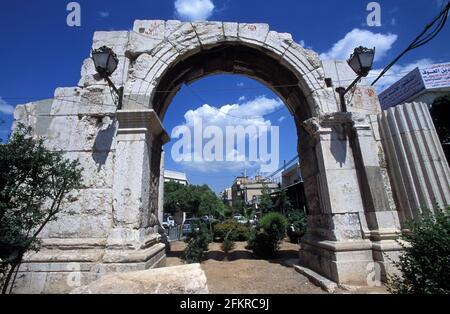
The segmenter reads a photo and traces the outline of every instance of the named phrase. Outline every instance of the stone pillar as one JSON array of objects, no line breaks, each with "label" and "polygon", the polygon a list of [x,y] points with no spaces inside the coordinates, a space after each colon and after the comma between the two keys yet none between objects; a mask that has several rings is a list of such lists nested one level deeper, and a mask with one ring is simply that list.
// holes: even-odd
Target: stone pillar
[{"label": "stone pillar", "polygon": [[158,200],[158,218],[160,223],[164,222],[163,221],[164,205],[164,172],[165,166],[164,162],[165,154],[163,150],[161,154],[160,169],[159,189]]},{"label": "stone pillar", "polygon": [[121,110],[116,113],[119,124],[116,138],[117,142],[113,186],[113,227],[107,241],[106,251],[103,259],[103,263],[107,271],[141,270],[157,266],[165,259],[164,245],[159,242],[157,208],[153,206],[158,201],[152,191],[158,191],[159,181],[159,169],[160,159],[157,160],[158,171],[156,184],[154,178],[152,165],[156,154],[152,153],[155,149],[160,155],[162,143],[168,142],[168,136],[155,112],[151,109],[142,110]]},{"label": "stone pillar", "polygon": [[382,141],[385,152],[396,203],[402,223],[416,218],[418,210],[422,208],[434,209],[438,206],[442,207],[450,203],[450,169],[431,118],[427,105],[423,103],[408,103],[388,109],[378,116]]},{"label": "stone pillar", "polygon": [[302,125],[309,135],[308,146],[303,145],[302,171],[305,175],[305,183],[308,202],[308,228],[306,236],[302,239],[300,251],[300,260],[303,265],[340,284],[370,285],[386,279],[386,274],[394,271],[387,257],[395,259],[402,249],[395,241],[398,237],[400,228],[398,215],[389,195],[390,187],[389,179],[384,175],[380,159],[384,154],[375,138],[369,115],[350,113],[335,113],[308,120]]},{"label": "stone pillar", "polygon": [[[367,226],[355,162],[350,141],[350,136],[352,127],[351,114],[343,113],[335,113],[308,120],[303,124],[304,128],[310,135],[309,149],[302,151],[302,172],[307,173],[305,177],[306,194],[308,201],[308,228],[306,236],[301,240],[300,255],[300,262],[305,266],[338,283],[367,285],[367,267],[373,262],[371,241],[363,237],[362,226]],[[308,170],[308,160],[315,160],[315,171]]]},{"label": "stone pillar", "polygon": [[393,201],[391,193],[391,187],[389,179],[383,171],[381,164],[384,159],[384,152],[381,144],[376,141],[377,130],[374,131],[378,124],[373,125],[369,115],[364,115],[352,114],[353,128],[351,143],[361,189],[365,215],[367,223],[362,229],[363,237],[372,240],[373,258],[378,264],[376,271],[380,271],[381,279],[386,281],[386,274],[394,272],[390,261],[397,259],[402,249],[397,242],[401,229],[398,214]]}]

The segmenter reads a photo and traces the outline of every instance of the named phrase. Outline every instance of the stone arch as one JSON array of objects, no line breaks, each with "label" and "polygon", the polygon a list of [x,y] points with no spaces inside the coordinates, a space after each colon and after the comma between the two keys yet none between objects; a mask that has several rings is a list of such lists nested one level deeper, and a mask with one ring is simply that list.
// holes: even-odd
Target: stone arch
[{"label": "stone arch", "polygon": [[[242,74],[259,81],[277,93],[290,110],[297,126],[298,150],[302,158],[302,173],[304,177],[308,207],[308,232],[302,243],[300,254],[302,262],[308,267],[337,282],[366,284],[368,264],[387,265],[380,249],[373,249],[370,234],[374,230],[374,240],[392,240],[392,231],[397,229],[395,208],[390,207],[386,193],[376,194],[389,182],[383,181],[379,159],[372,163],[371,157],[377,155],[375,139],[369,137],[372,129],[365,114],[340,113],[336,95],[332,88],[327,86],[321,61],[315,52],[305,49],[293,41],[291,35],[274,32],[265,24],[225,23],[219,22],[185,23],[178,21],[135,21],[134,30],[129,35],[128,44],[124,54],[130,60],[125,85],[124,111],[118,113],[119,133],[123,124],[121,118],[135,114],[134,123],[143,119],[136,117],[144,112],[153,116],[153,124],[158,124],[157,129],[163,129],[162,120],[171,101],[183,83],[189,83],[213,73],[233,73]],[[157,182],[159,164],[153,160],[150,172],[151,182]],[[148,143],[153,151],[159,152],[165,141],[157,141],[151,137]],[[387,220],[373,213],[378,210],[387,211],[392,218]],[[157,194],[158,187],[152,186],[148,196]],[[376,188],[370,187],[369,180],[378,179]],[[161,136],[163,132],[159,131],[151,136]],[[148,158],[160,158],[157,153]],[[129,132],[129,124],[123,128]],[[147,128],[154,129],[154,125]]]},{"label": "stone arch", "polygon": [[[23,270],[27,275],[24,291],[36,291],[51,290],[60,284],[68,289],[64,272],[49,271],[57,260],[64,267],[78,261],[80,254],[87,257],[81,266],[88,282],[102,272],[140,270],[164,265],[166,247],[161,242],[158,219],[162,212],[161,165],[162,146],[170,139],[161,122],[172,99],[182,84],[216,73],[237,73],[256,79],[277,93],[289,109],[296,123],[308,204],[308,231],[301,244],[300,261],[310,269],[338,283],[368,284],[367,276],[381,267],[382,276],[391,271],[385,252],[395,257],[399,250],[394,241],[399,228],[397,211],[388,196],[391,190],[376,119],[380,107],[374,91],[361,89],[355,99],[359,99],[359,108],[349,105],[350,113],[340,113],[335,91],[325,85],[324,64],[314,52],[303,48],[292,40],[291,35],[272,31],[264,24],[229,23],[223,22],[184,23],[179,21],[136,21],[132,31],[97,32],[94,36],[93,49],[105,45],[111,47],[119,56],[120,66],[111,78],[116,85],[125,87],[124,108],[117,111],[106,83],[97,75],[90,58],[84,62],[78,87],[56,89],[54,100],[17,107],[16,120],[34,122],[40,136],[49,136],[47,146],[82,159],[87,167],[84,175],[92,184],[74,200],[72,213],[57,222],[47,231],[46,248],[27,262],[28,267],[46,275],[35,284],[32,270]],[[101,204],[94,210],[85,212],[83,207],[94,199]],[[99,159],[105,163],[100,174],[95,170]]]},{"label": "stone arch", "polygon": [[[293,41],[290,34],[282,34],[269,30],[268,24],[245,24],[216,22],[194,23],[184,23],[177,21],[137,21],[135,25],[135,31],[144,33],[134,33],[144,47],[130,45],[130,49],[126,52],[132,59],[126,86],[126,103],[130,108],[148,105],[153,108],[162,119],[171,100],[183,83],[189,84],[197,79],[216,73],[230,73],[241,74],[257,80],[277,93],[288,107],[292,115],[302,121],[315,116],[338,111],[333,88],[326,88],[321,61],[315,52],[305,49]],[[151,36],[146,38],[145,29],[153,29],[153,35],[164,30],[164,39],[153,47],[145,47],[142,41],[155,39]]]},{"label": "stone arch", "polygon": [[[162,122],[169,105],[183,83],[188,84],[209,75],[220,73],[231,73],[244,75],[260,82],[276,93],[288,108],[297,126],[298,150],[302,157],[302,173],[306,180],[308,205],[312,212],[320,212],[321,190],[317,176],[320,167],[317,163],[317,157],[314,150],[314,144],[305,128],[305,121],[338,111],[338,106],[333,89],[326,86],[322,63],[317,53],[304,48],[295,42],[290,34],[272,32],[267,24],[245,24],[219,22],[185,23],[177,21],[137,21],[131,34],[131,40],[125,53],[131,59],[125,89],[124,109],[151,108]],[[152,172],[159,174],[156,169]]]}]

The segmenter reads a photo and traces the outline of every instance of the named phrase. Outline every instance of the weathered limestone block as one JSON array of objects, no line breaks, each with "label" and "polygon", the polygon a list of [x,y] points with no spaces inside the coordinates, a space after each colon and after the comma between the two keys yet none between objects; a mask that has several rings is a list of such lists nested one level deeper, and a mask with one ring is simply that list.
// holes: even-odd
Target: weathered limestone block
[{"label": "weathered limestone block", "polygon": [[133,30],[134,32],[151,39],[156,39],[163,40],[165,35],[165,21],[163,20],[136,20],[134,21]]},{"label": "weathered limestone block", "polygon": [[[144,214],[148,209],[148,199],[142,196],[147,192],[144,190],[149,188],[142,184],[144,176],[148,176],[149,170],[147,155],[145,152],[149,149],[145,140],[137,141],[119,141],[116,150],[116,160],[114,178],[114,209],[113,216],[116,225],[126,225],[132,228],[141,228],[145,226],[144,218]],[[135,156],[143,156],[144,160],[135,163]]]},{"label": "weathered limestone block", "polygon": [[289,47],[291,46],[293,42],[292,35],[288,33],[280,33],[273,31],[269,31],[268,33],[264,44],[264,48],[274,52],[277,56],[281,58]]},{"label": "weathered limestone block", "polygon": [[207,47],[208,45],[215,44],[222,42],[225,38],[223,26],[223,22],[207,22],[195,23],[195,21],[192,25],[194,29],[203,48]]},{"label": "weathered limestone block", "polygon": [[264,44],[266,40],[267,36],[269,32],[269,25],[260,23],[239,23],[238,30],[238,34],[239,40],[245,43],[254,44],[260,46]]},{"label": "weathered limestone block", "polygon": [[359,190],[359,186],[357,176],[355,169],[350,169],[334,170],[328,169],[324,175],[326,176],[330,203],[332,213],[360,212],[364,211],[361,196]]},{"label": "weathered limestone block", "polygon": [[322,90],[326,87],[325,83],[325,79],[323,69],[319,68],[311,72],[302,76],[303,80],[299,81],[304,84],[305,84],[303,88],[310,91],[311,93],[318,90]]},{"label": "weathered limestone block", "polygon": [[307,74],[317,69],[321,68],[320,60],[317,54],[304,48],[297,43],[293,42],[285,52],[283,56],[284,60],[295,66],[295,67],[299,73]]},{"label": "weathered limestone block", "polygon": [[359,213],[357,212],[352,213],[347,211],[346,213],[340,214],[332,215],[332,221],[333,229],[335,230],[334,234],[336,242],[337,241],[358,240],[362,239],[361,224]]},{"label": "weathered limestone block", "polygon": [[307,96],[307,100],[311,108],[313,116],[317,116],[324,115],[339,111],[338,107],[338,103],[336,98],[335,93],[332,88],[325,88],[323,89],[314,91],[314,92]]},{"label": "weathered limestone block", "polygon": [[367,86],[361,86],[355,88],[353,92],[349,92],[346,96],[348,102],[348,111],[353,112],[365,114],[379,114],[381,111],[381,106],[380,104],[374,88]]},{"label": "weathered limestone block", "polygon": [[97,85],[91,85],[85,88],[76,87],[64,88],[56,88],[50,115],[55,116],[80,115],[113,115],[117,106],[114,102],[110,91],[106,84],[101,84]]},{"label": "weathered limestone block", "polygon": [[143,53],[147,53],[152,54],[154,49],[164,41],[165,37],[165,21],[157,20],[153,20],[149,21],[145,20],[138,20],[134,22],[133,32],[130,32],[130,41],[129,41],[126,53],[129,56],[133,58]]},{"label": "weathered limestone block", "polygon": [[[151,221],[153,222],[153,227],[136,229],[130,228],[125,225],[124,227],[119,226],[115,225],[113,229],[110,232],[107,241],[107,248],[113,250],[118,250],[129,249],[136,250],[148,248],[149,244],[155,244],[160,240],[160,236],[157,232],[157,228],[155,228],[155,221]],[[127,255],[120,251],[117,255],[115,252],[108,252],[109,260],[106,262],[121,262],[127,259]],[[121,260],[117,260],[118,257]],[[116,224],[118,222],[113,222]]]},{"label": "weathered limestone block", "polygon": [[198,37],[191,23],[184,23],[179,21],[173,20],[166,21],[165,37],[174,47],[180,54],[192,54],[199,51],[201,49],[201,45]]},{"label": "weathered limestone block", "polygon": [[116,128],[115,122],[110,117],[100,116],[55,116],[51,122],[45,144],[50,150],[67,151],[82,151],[105,152],[114,149],[114,143],[113,139],[115,134]]},{"label": "weathered limestone block", "polygon": [[205,274],[199,264],[186,265],[148,270],[144,271],[124,273],[110,274],[106,275],[86,286],[75,289],[70,293],[75,294],[205,294],[209,293],[207,285],[207,279]]},{"label": "weathered limestone block", "polygon": [[128,44],[129,38],[129,31],[98,31],[94,33],[93,39],[93,43],[92,48],[97,49],[103,46],[106,46],[112,49],[119,56],[124,56]]},{"label": "weathered limestone block", "polygon": [[97,189],[112,188],[113,183],[114,161],[114,152],[108,151],[102,151],[98,152],[71,152],[65,153],[65,158],[72,160],[78,159],[83,170],[81,183],[84,188],[93,188]]},{"label": "weathered limestone block", "polygon": [[232,22],[224,22],[223,25],[225,38],[228,40],[234,40],[238,39],[238,27],[239,27],[238,23]]},{"label": "weathered limestone block", "polygon": [[62,210],[57,220],[49,223],[40,235],[43,239],[56,238],[106,238],[109,234],[112,224],[111,214],[112,210],[112,193],[111,189],[83,189],[72,191],[66,198],[62,205]]}]

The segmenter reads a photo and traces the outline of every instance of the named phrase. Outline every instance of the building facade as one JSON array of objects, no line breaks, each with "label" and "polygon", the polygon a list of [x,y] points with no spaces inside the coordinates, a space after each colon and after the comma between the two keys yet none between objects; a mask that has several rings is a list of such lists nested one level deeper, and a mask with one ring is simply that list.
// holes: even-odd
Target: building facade
[{"label": "building facade", "polygon": [[185,185],[189,185],[189,182],[186,173],[168,170],[164,170],[164,182],[175,182],[187,186]]},{"label": "building facade", "polygon": [[261,177],[257,176],[253,179],[246,176],[240,176],[235,179],[231,188],[232,203],[235,204],[241,202],[246,205],[251,206],[257,206],[260,202],[264,187],[268,189],[268,193],[272,193],[274,190],[279,189],[279,185],[273,182],[269,182],[265,180]]}]

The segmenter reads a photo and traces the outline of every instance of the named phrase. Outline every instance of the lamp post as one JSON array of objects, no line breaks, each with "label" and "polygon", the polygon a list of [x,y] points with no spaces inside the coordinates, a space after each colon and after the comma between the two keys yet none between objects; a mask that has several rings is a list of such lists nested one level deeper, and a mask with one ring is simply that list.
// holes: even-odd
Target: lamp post
[{"label": "lamp post", "polygon": [[92,58],[94,62],[95,69],[100,76],[108,82],[108,84],[114,91],[118,95],[117,107],[119,110],[122,109],[122,105],[124,88],[123,87],[117,88],[113,83],[110,78],[110,77],[114,72],[117,68],[119,61],[116,55],[111,48],[104,46],[99,48],[92,51]]},{"label": "lamp post", "polygon": [[357,77],[347,88],[341,87],[336,88],[336,92],[339,93],[341,105],[341,109],[343,112],[347,112],[347,108],[345,100],[345,94],[353,88],[362,77],[366,77],[369,73],[372,68],[375,54],[375,48],[369,49],[361,46],[354,49],[354,52],[347,61],[349,65],[357,75]]}]

